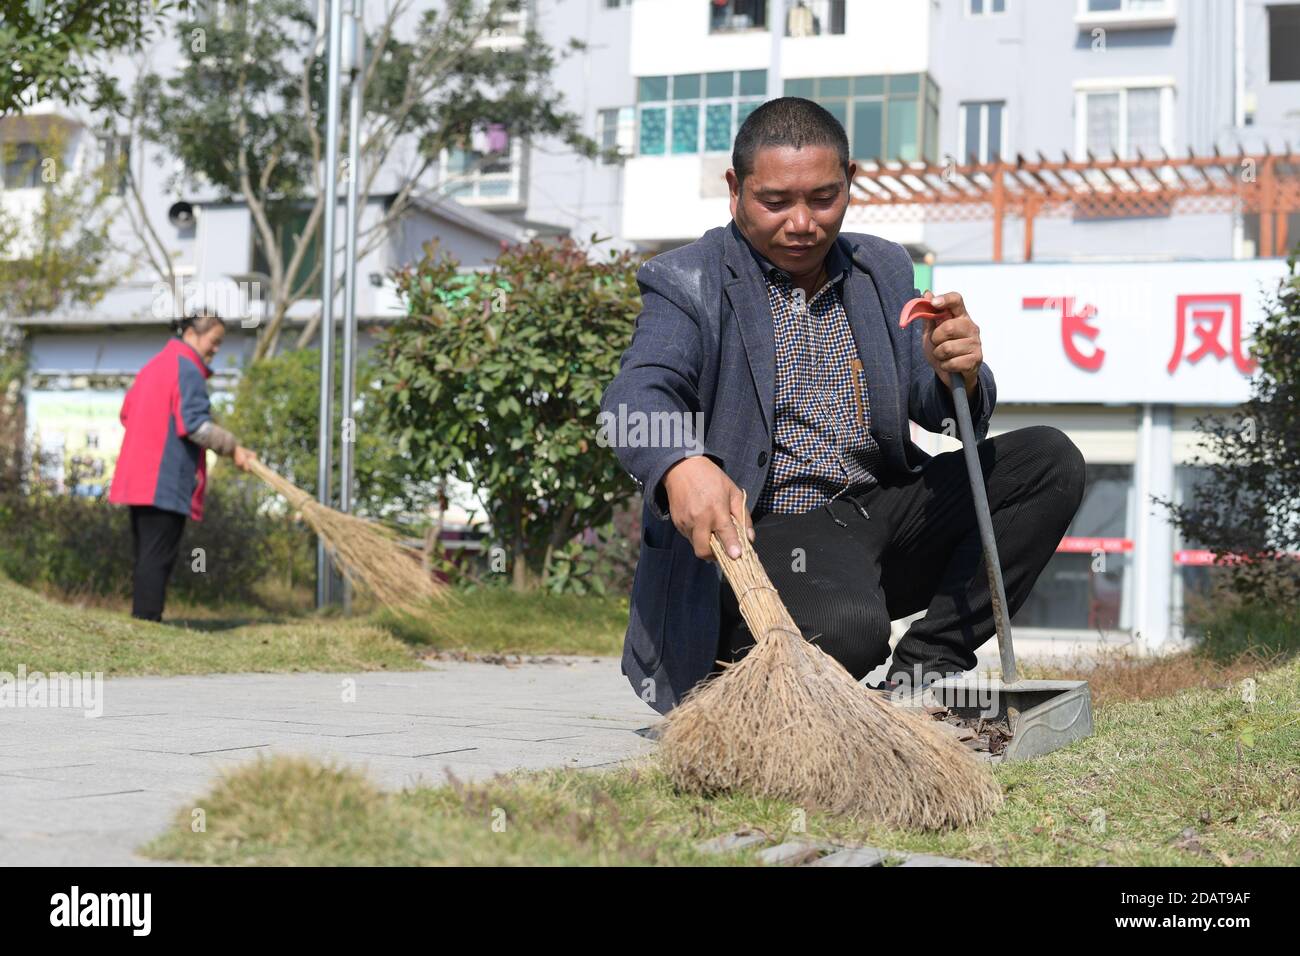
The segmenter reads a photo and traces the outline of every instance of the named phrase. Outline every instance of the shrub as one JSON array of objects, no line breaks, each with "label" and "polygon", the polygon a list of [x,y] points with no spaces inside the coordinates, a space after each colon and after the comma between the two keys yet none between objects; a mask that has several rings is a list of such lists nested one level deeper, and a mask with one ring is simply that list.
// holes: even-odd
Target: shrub
[{"label": "shrub", "polygon": [[611,451],[597,442],[600,394],[615,375],[640,306],[633,254],[612,252],[602,261],[594,261],[587,251],[568,239],[554,246],[536,241],[504,250],[489,272],[458,274],[456,262],[429,246],[421,262],[395,274],[408,313],[381,341],[386,424],[401,451],[419,472],[433,476],[452,476],[474,487],[485,504],[495,540],[505,549],[516,589],[577,580],[597,567],[584,559],[574,539],[586,530],[607,525],[617,507],[637,493]]},{"label": "shrub", "polygon": [[[82,597],[123,598],[131,594],[132,554],[129,510],[100,499],[37,491],[27,495],[10,493],[0,497],[0,570],[18,583]],[[262,514],[262,497],[249,485],[222,477],[209,486],[203,522],[188,522],[168,596],[205,604],[258,603],[257,585],[270,575],[291,575],[311,554],[311,539],[304,529],[290,528]],[[198,568],[196,549],[201,549],[202,572]]]},{"label": "shrub", "polygon": [[[319,351],[303,348],[250,364],[242,375],[232,407],[222,416],[226,425],[269,466],[312,495],[316,493],[318,469]],[[358,399],[355,414],[355,502],[358,513],[374,516],[402,516],[427,510],[433,494],[431,483],[398,453],[381,426],[382,400],[377,390],[378,371],[370,354],[358,361]],[[339,488],[339,440],[333,443],[333,489]],[[337,437],[342,417],[341,404],[336,394],[334,430]]]},{"label": "shrub", "polygon": [[1165,506],[1190,545],[1201,545],[1215,552],[1216,564],[1227,569],[1235,593],[1258,602],[1297,606],[1300,599],[1300,477],[1300,276],[1296,269],[1299,246],[1287,261],[1289,273],[1267,301],[1268,315],[1253,331],[1253,352],[1259,366],[1252,379],[1250,398],[1233,417],[1201,416],[1196,421],[1208,459],[1197,456],[1192,463],[1207,468],[1206,480],[1199,482],[1193,502],[1177,506],[1167,499],[1155,498],[1156,503]]}]

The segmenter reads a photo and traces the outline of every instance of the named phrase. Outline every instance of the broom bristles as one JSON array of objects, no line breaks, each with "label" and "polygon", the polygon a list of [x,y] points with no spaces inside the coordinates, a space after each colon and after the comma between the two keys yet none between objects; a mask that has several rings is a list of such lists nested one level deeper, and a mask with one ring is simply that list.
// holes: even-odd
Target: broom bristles
[{"label": "broom bristles", "polygon": [[415,613],[427,609],[432,599],[445,597],[447,588],[424,568],[417,553],[402,544],[393,531],[370,521],[337,511],[323,504],[255,458],[250,465],[250,471],[284,497],[322,540],[348,578],[362,587],[384,606],[403,613]]},{"label": "broom bristles", "polygon": [[697,686],[666,717],[659,747],[660,763],[679,789],[702,794],[741,792],[786,799],[797,804],[898,827],[936,829],[965,826],[988,816],[1001,804],[1001,792],[989,769],[953,738],[921,716],[897,708],[860,685],[840,663],[803,638],[765,572],[743,530],[737,525],[743,556],[731,560],[714,535],[711,548],[737,597],[742,615],[758,642],[739,663],[724,666],[724,673]]}]

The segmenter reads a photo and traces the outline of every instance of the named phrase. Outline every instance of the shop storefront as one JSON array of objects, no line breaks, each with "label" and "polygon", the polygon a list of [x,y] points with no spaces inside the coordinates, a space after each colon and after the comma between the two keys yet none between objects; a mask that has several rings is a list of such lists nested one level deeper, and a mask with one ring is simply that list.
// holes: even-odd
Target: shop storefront
[{"label": "shop storefront", "polygon": [[[1207,262],[979,265],[935,265],[935,291],[960,291],[980,329],[986,356],[998,379],[998,404],[990,435],[1034,424],[1053,424],[1074,439],[1089,463],[1085,497],[1073,523],[1013,624],[1029,636],[1136,643],[1151,650],[1182,639],[1185,608],[1209,586],[1208,552],[1185,545],[1156,499],[1188,501],[1203,470],[1191,464],[1202,451],[1194,419],[1203,414],[1231,417],[1250,392],[1249,329],[1263,316],[1266,297],[1286,270],[1281,259]],[[954,438],[914,430],[914,439],[931,453],[960,447]]]}]

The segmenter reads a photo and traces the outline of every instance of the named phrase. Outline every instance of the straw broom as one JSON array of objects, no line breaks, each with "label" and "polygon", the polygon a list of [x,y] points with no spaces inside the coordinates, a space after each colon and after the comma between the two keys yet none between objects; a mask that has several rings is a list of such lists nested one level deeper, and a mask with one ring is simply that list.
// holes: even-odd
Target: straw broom
[{"label": "straw broom", "polygon": [[770,581],[744,531],[734,519],[743,550],[740,559],[729,558],[716,535],[711,538],[712,550],[738,599],[741,612],[757,643],[739,663],[725,665],[724,673],[697,686],[665,717],[658,758],[671,780],[684,791],[706,795],[732,791],[782,798],[801,805],[904,828],[937,829],[966,826],[988,816],[1002,803],[1001,791],[988,768],[926,717],[894,707],[881,695],[861,686],[839,662],[803,638]]},{"label": "straw broom", "polygon": [[286,499],[321,539],[349,578],[359,584],[385,606],[396,611],[411,613],[426,610],[431,599],[444,597],[446,589],[424,569],[416,553],[402,544],[394,532],[375,523],[337,511],[321,503],[255,458],[248,467],[250,471]]}]

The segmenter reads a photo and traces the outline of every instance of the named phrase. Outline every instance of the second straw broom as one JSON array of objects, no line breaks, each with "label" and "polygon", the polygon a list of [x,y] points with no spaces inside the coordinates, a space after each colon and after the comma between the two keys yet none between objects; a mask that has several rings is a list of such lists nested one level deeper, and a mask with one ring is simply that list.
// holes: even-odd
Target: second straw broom
[{"label": "second straw broom", "polygon": [[284,497],[326,545],[346,575],[386,607],[396,611],[410,613],[426,610],[432,599],[445,597],[446,588],[425,569],[417,553],[403,545],[393,531],[375,523],[328,507],[255,458],[249,466],[249,471]]}]

